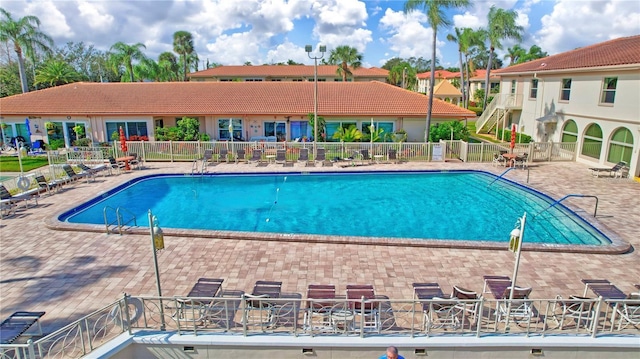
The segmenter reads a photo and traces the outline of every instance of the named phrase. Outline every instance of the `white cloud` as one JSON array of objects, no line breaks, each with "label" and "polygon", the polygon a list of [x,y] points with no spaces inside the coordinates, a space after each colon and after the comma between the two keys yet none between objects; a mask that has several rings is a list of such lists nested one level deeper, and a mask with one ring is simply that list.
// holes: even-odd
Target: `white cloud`
[{"label": "white cloud", "polygon": [[78,9],[80,13],[80,17],[84,19],[86,23],[92,30],[106,32],[112,26],[114,22],[114,18],[111,14],[105,13],[105,9],[101,5],[101,3],[83,1],[78,2]]},{"label": "white cloud", "polygon": [[24,10],[24,13],[37,16],[41,21],[41,30],[54,38],[72,38],[75,34],[74,32],[67,22],[66,16],[58,9],[53,1],[42,1],[44,2],[29,3]]},{"label": "white cloud", "polygon": [[[427,19],[425,14],[418,11],[414,11],[406,14],[401,11],[395,11],[391,9],[387,9],[380,21],[380,27],[388,32],[390,36],[382,41],[394,52],[394,56],[405,58],[412,57],[421,57],[430,59],[432,52],[432,44],[433,32],[431,28],[423,25],[427,23]],[[446,44],[438,40],[436,44],[436,48],[440,48]],[[436,50],[436,55],[439,56],[439,50]]]},{"label": "white cloud", "polygon": [[287,40],[283,43],[278,45],[273,49],[269,50],[267,53],[267,63],[273,63],[286,62],[290,59],[296,62],[301,63],[308,63],[311,61],[306,53],[304,48],[296,45]]},{"label": "white cloud", "polygon": [[311,16],[315,21],[315,25],[313,31],[314,36],[322,43],[326,45],[328,50],[341,45],[347,45],[355,48],[362,53],[366,48],[367,44],[372,41],[372,31],[366,28],[366,21],[368,16],[364,2],[356,0],[338,0],[324,1],[318,0],[313,3],[311,9]]},{"label": "white cloud", "polygon": [[216,38],[215,42],[206,45],[208,51],[210,52],[209,57],[211,61],[224,64],[242,64],[249,61],[253,64],[261,64],[263,60],[259,54],[259,43],[255,36],[250,32],[241,32],[229,35],[223,34]]},{"label": "white cloud", "polygon": [[550,54],[555,54],[561,52],[623,36],[636,35],[640,33],[640,8],[636,1],[613,0],[593,2],[577,2],[569,0],[558,0],[551,13],[541,17],[542,27],[534,36],[534,42]]}]

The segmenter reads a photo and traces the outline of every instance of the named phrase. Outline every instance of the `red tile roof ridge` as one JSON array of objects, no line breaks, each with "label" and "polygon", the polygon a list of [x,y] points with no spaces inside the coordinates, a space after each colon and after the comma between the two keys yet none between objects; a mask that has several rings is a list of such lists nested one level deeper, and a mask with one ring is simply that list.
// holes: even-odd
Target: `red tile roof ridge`
[{"label": "red tile roof ridge", "polygon": [[566,70],[582,68],[592,68],[622,65],[640,64],[640,35],[633,35],[635,36],[622,37],[578,48],[546,57],[500,69],[494,71],[499,74],[530,72],[539,72],[557,70]]}]

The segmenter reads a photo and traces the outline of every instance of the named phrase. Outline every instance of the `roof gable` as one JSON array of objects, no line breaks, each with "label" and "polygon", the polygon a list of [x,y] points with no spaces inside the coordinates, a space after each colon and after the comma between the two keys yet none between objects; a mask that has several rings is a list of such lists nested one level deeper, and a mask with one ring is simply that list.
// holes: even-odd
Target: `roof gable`
[{"label": "roof gable", "polygon": [[455,97],[459,97],[462,96],[461,92],[454,86],[450,83],[447,81],[443,81],[434,87],[434,95],[441,96]]},{"label": "roof gable", "polygon": [[[0,113],[8,115],[77,115],[81,116],[100,115],[230,115],[265,114],[276,115],[305,115],[313,111],[314,82],[169,82],[147,83],[86,83],[80,82],[0,99]],[[318,111],[321,115],[384,116],[425,116],[427,107],[427,96],[376,81],[366,82],[318,82]],[[433,117],[450,118],[475,117],[475,113],[434,98]]]}]

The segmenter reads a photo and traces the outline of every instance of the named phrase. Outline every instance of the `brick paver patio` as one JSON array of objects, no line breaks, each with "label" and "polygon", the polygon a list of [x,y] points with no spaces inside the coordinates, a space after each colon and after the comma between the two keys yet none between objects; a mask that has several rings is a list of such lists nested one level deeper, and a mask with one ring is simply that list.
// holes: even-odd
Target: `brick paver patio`
[{"label": "brick paver patio", "polygon": [[[93,197],[98,193],[136,176],[158,173],[190,172],[191,163],[147,163],[147,169],[114,176],[100,177],[93,183],[79,182],[52,196],[42,196],[37,207],[18,211],[17,215],[2,220],[0,226],[0,317],[5,317],[18,310],[47,311],[42,323],[47,331],[60,327],[118,299],[124,292],[136,295],[152,295],[156,292],[149,237],[141,235],[110,235],[94,233],[57,231],[46,228],[44,222],[53,215]],[[285,243],[270,241],[166,237],[164,250],[159,255],[163,295],[186,295],[199,277],[224,277],[223,288],[249,290],[257,279],[282,280],[284,291],[304,293],[309,283],[333,283],[342,291],[349,284],[374,284],[377,292],[398,299],[412,297],[411,282],[438,282],[447,291],[455,284],[478,291],[482,290],[482,276],[486,274],[512,275],[514,255],[507,251],[428,248],[317,243]],[[640,254],[633,248],[629,253],[618,255],[523,252],[518,284],[533,287],[533,298],[551,298],[558,294],[565,296],[583,293],[582,278],[607,278],[626,292],[631,292],[640,280]],[[631,180],[593,178],[583,163],[535,163],[531,168],[529,186],[542,191],[557,199],[572,193],[596,195],[600,198],[598,218],[636,248],[640,245],[640,184]],[[489,164],[437,163],[406,163],[398,165],[374,165],[358,169],[481,169],[496,173],[502,172],[503,168],[494,168]],[[244,164],[222,164],[211,168],[210,172],[306,171],[341,170],[336,167],[293,168],[271,165],[261,168]],[[593,210],[593,202],[585,199],[573,199],[566,202],[584,210],[587,217]],[[521,183],[526,181],[527,171],[518,170],[509,172],[506,177]]]}]

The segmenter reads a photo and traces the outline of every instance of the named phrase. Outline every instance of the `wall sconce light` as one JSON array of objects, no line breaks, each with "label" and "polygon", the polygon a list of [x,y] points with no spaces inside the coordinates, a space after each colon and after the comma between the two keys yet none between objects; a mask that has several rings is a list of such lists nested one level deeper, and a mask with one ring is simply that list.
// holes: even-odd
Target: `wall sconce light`
[{"label": "wall sconce light", "polygon": [[71,119],[71,116],[68,116],[66,117],[68,121],[69,120]]}]

